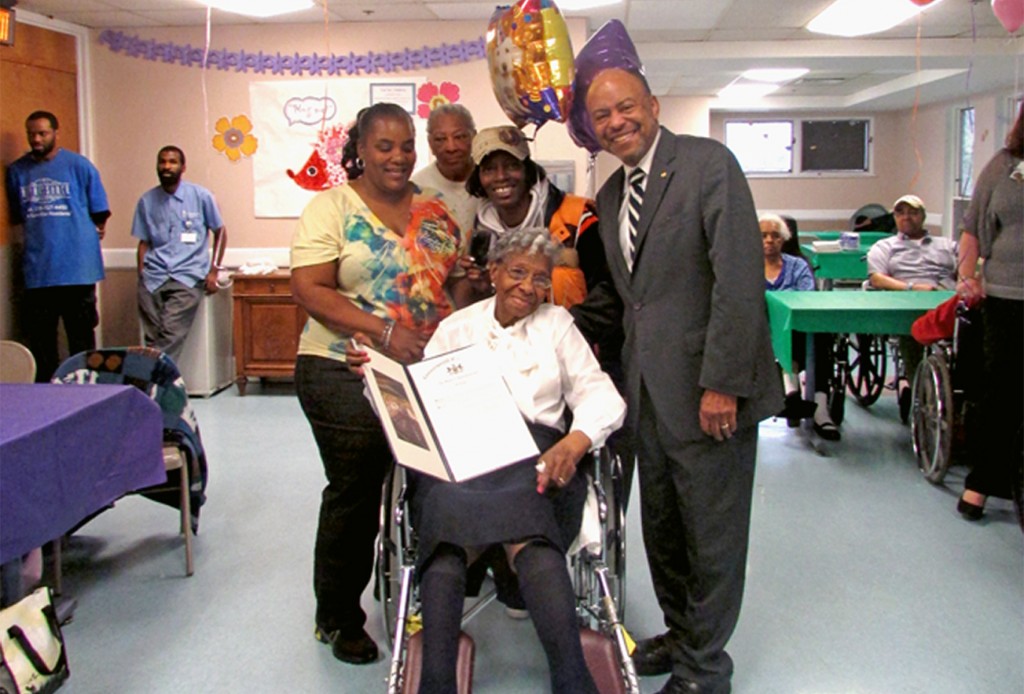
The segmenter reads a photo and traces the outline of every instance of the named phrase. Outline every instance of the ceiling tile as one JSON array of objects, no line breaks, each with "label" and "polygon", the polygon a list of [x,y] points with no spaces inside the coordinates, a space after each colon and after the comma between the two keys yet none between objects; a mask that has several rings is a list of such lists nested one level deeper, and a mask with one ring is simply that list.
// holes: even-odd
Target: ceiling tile
[{"label": "ceiling tile", "polygon": [[629,5],[627,26],[630,32],[648,30],[667,30],[674,29],[687,30],[708,29],[713,28],[726,7],[723,3],[704,0],[632,0]]},{"label": "ceiling tile", "polygon": [[123,27],[160,26],[162,22],[137,13],[119,10],[112,11],[74,11],[62,13],[60,19],[64,21],[81,26],[92,28]]},{"label": "ceiling tile", "polygon": [[446,2],[437,3],[429,2],[425,5],[437,19],[457,21],[465,21],[480,20],[487,23],[497,7],[495,2],[468,2],[464,3]]},{"label": "ceiling tile", "polygon": [[406,3],[382,2],[376,3],[363,1],[358,5],[346,5],[333,7],[332,10],[341,20],[348,21],[430,21],[438,19],[423,3]]}]

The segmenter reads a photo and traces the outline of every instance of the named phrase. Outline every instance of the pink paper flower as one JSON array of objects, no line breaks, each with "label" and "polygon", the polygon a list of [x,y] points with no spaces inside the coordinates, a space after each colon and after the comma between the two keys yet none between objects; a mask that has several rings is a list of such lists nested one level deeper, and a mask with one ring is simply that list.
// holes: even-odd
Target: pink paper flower
[{"label": "pink paper flower", "polygon": [[431,111],[441,105],[448,103],[454,103],[459,100],[460,92],[458,85],[445,81],[439,87],[432,82],[427,82],[420,87],[417,93],[417,97],[420,102],[416,113],[422,118],[428,118]]}]

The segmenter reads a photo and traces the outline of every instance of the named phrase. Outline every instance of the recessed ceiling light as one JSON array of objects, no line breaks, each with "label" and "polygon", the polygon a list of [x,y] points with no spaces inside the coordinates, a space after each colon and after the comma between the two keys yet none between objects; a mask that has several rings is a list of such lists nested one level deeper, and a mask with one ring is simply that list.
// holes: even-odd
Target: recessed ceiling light
[{"label": "recessed ceiling light", "polygon": [[760,82],[766,82],[779,84],[791,81],[799,78],[806,74],[809,70],[804,68],[785,68],[777,69],[764,68],[748,70],[742,73],[742,77],[749,80]]},{"label": "recessed ceiling light", "polygon": [[943,0],[933,0],[929,5],[922,7],[909,0],[837,0],[807,24],[807,29],[813,32],[846,37],[858,36],[885,31],[920,13],[938,5]]},{"label": "recessed ceiling light", "polygon": [[779,89],[778,85],[765,82],[734,82],[719,91],[717,95],[720,100],[734,102],[747,102],[761,98]]},{"label": "recessed ceiling light", "polygon": [[200,4],[225,11],[252,17],[265,18],[295,12],[313,7],[313,0],[199,0]]}]

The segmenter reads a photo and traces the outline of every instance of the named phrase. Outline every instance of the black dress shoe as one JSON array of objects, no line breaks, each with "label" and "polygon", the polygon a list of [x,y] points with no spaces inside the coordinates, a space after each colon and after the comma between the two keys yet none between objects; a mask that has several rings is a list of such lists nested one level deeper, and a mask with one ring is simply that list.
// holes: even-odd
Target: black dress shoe
[{"label": "black dress shoe", "polygon": [[958,501],[957,510],[965,520],[972,521],[980,520],[984,514],[984,506],[980,506],[967,501],[962,496]]},{"label": "black dress shoe", "polygon": [[657,694],[699,694],[703,691],[697,683],[673,674],[661,690]]},{"label": "black dress shoe", "polygon": [[823,423],[814,422],[813,429],[822,439],[830,441],[839,441],[841,438],[841,434],[837,426],[831,421],[827,421]]},{"label": "black dress shoe", "polygon": [[657,694],[730,694],[731,690],[731,686],[728,680],[716,686],[702,685],[677,675],[672,675],[663,687]]},{"label": "black dress shoe", "polygon": [[632,655],[635,671],[639,676],[653,676],[666,674],[672,672],[672,659],[669,644],[669,637],[667,633],[639,641]]},{"label": "black dress shoe", "polygon": [[799,426],[802,419],[811,418],[814,414],[817,407],[815,403],[811,401],[803,400],[799,393],[793,392],[786,396],[784,409],[777,415],[786,419],[789,428],[795,428]]},{"label": "black dress shoe", "polygon": [[328,632],[318,625],[315,630],[315,638],[319,641],[330,645],[335,658],[344,662],[355,664],[365,664],[375,662],[379,656],[377,645],[362,628],[357,634],[342,636],[340,631],[336,630]]}]

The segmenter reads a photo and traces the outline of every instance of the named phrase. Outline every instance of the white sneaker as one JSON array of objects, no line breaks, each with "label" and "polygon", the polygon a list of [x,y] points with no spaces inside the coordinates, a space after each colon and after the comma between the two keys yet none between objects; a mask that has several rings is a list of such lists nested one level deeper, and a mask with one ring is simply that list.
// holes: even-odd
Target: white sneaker
[{"label": "white sneaker", "polygon": [[522,620],[529,619],[529,614],[528,610],[524,609],[518,609],[505,606],[505,610],[506,614],[509,618],[517,620]]}]

